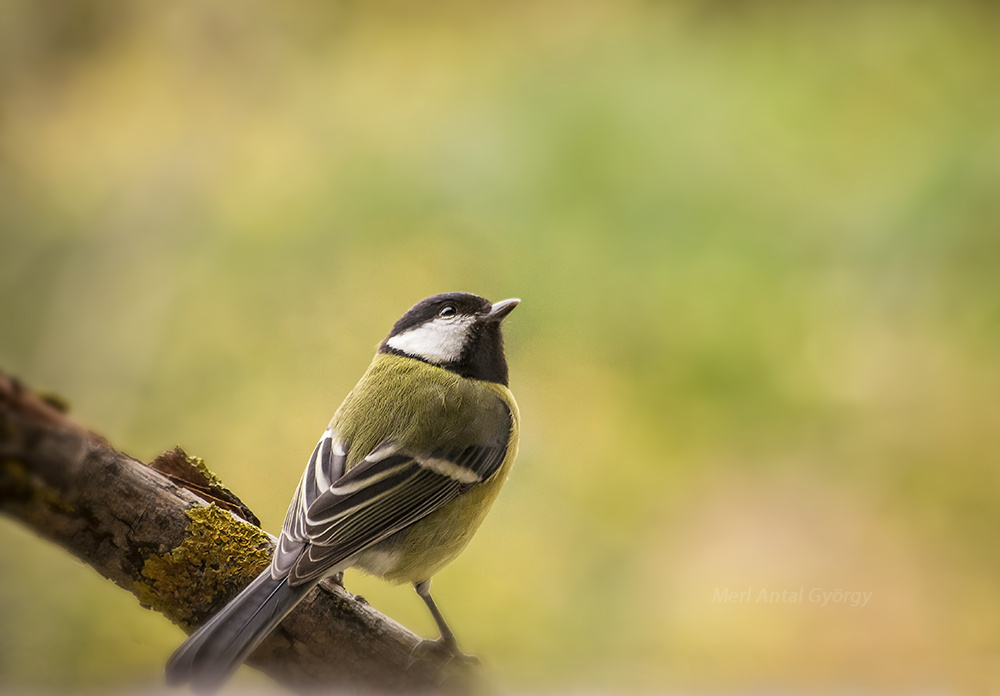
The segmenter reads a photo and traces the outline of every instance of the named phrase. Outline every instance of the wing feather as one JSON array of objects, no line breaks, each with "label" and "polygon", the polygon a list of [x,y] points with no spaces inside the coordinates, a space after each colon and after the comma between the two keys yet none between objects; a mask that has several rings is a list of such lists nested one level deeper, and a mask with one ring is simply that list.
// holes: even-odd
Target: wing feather
[{"label": "wing feather", "polygon": [[272,576],[279,578],[285,575],[301,553],[308,540],[308,534],[306,526],[307,512],[314,501],[330,488],[330,482],[340,479],[344,474],[347,456],[347,449],[334,430],[328,427],[314,449],[288,509],[279,542],[276,548],[271,567]]}]

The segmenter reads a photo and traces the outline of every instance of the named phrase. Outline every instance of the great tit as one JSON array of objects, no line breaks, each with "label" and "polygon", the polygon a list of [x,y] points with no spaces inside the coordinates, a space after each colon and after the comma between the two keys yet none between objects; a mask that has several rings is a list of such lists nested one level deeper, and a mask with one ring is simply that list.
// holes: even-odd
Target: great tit
[{"label": "great tit", "polygon": [[508,475],[517,451],[520,415],[508,385],[508,368],[504,354],[501,321],[520,303],[516,298],[494,303],[468,293],[449,293],[426,298],[406,312],[379,346],[373,362],[333,416],[309,460],[292,500],[269,568],[178,648],[165,666],[168,683],[190,683],[200,691],[217,690],[257,646],[317,583],[353,567],[396,583],[411,582],[430,611],[440,631],[441,646],[458,655],[457,642],[429,593],[431,577],[459,555],[480,525]]}]

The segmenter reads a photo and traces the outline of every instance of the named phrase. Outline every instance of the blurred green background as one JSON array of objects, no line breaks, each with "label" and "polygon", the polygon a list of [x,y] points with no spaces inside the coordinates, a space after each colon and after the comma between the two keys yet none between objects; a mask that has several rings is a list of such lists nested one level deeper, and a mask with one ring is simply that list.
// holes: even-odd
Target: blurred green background
[{"label": "blurred green background", "polygon": [[[993,2],[770,2],[320,3],[3,0],[0,4],[0,367],[68,399],[76,418],[145,461],[178,443],[206,460],[274,532],[315,440],[395,319],[421,297],[453,289],[524,300],[507,325],[508,355],[524,425],[520,459],[495,509],[467,552],[435,580],[436,596],[468,651],[479,653],[501,683],[523,691],[748,691],[753,689],[982,692],[1000,680],[1000,11]],[[182,632],[64,553],[0,518],[0,691],[115,691],[156,683]],[[431,637],[433,626],[415,593],[348,572],[347,586],[407,625]],[[809,603],[812,589],[872,593],[866,606]],[[802,589],[803,603],[762,602],[758,593]],[[264,678],[242,669],[233,688],[266,688]],[[726,589],[753,592],[749,602],[713,602]]]}]

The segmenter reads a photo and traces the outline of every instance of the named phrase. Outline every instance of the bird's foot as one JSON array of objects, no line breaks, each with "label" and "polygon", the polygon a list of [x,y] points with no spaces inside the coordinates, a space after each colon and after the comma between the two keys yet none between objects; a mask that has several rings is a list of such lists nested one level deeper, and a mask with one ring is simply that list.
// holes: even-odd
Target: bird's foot
[{"label": "bird's foot", "polygon": [[410,659],[410,665],[423,660],[441,660],[445,665],[455,662],[461,664],[473,666],[478,666],[482,664],[478,657],[462,653],[455,642],[438,639],[433,640],[425,639],[416,644],[411,652]]},{"label": "bird's foot", "polygon": [[363,596],[351,593],[343,584],[344,573],[340,572],[335,575],[327,577],[321,582],[321,586],[325,584],[329,585],[326,589],[335,593],[341,591],[354,601],[367,605],[369,604]]}]

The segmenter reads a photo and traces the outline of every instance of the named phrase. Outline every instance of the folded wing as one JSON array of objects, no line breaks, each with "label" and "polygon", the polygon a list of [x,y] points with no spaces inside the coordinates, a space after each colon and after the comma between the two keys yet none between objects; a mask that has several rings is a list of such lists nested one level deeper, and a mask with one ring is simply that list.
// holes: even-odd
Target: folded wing
[{"label": "folded wing", "polygon": [[510,429],[509,411],[504,435],[489,442],[441,449],[426,453],[408,451],[392,440],[384,441],[348,472],[343,474],[348,448],[332,431],[325,432],[312,457],[289,509],[272,566],[272,575],[279,577],[287,575],[292,586],[319,580],[364,549],[409,526],[490,477],[499,469],[507,449]]}]

